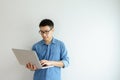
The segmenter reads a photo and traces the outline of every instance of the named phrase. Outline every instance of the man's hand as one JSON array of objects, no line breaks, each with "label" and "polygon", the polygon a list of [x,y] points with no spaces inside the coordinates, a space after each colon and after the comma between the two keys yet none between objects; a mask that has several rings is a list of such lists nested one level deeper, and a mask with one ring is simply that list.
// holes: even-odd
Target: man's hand
[{"label": "man's hand", "polygon": [[36,70],[38,68],[36,66],[31,64],[32,63],[28,63],[27,65],[26,63],[26,68],[30,69],[32,71]]},{"label": "man's hand", "polygon": [[62,61],[51,61],[45,60],[41,60],[40,62],[42,66],[55,66],[60,67],[64,67],[64,65]]},{"label": "man's hand", "polygon": [[53,62],[51,61],[45,60],[41,60],[40,62],[42,66],[52,66],[53,64]]}]

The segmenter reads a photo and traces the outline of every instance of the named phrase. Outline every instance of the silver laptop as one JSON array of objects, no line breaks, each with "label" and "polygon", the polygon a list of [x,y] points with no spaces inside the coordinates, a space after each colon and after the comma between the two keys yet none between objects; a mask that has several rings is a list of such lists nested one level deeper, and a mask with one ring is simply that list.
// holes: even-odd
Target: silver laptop
[{"label": "silver laptop", "polygon": [[16,49],[13,48],[12,50],[17,59],[20,64],[25,66],[27,63],[32,63],[34,66],[35,64],[38,69],[43,69],[51,67],[54,67],[52,66],[43,66],[41,65],[38,57],[35,51],[30,50]]}]

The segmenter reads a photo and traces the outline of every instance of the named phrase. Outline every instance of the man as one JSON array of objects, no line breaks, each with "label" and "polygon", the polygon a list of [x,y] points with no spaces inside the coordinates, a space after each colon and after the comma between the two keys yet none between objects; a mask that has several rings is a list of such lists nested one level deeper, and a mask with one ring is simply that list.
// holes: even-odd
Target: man
[{"label": "man", "polygon": [[43,39],[43,40],[40,41],[34,44],[32,50],[33,48],[34,52],[35,50],[39,58],[40,62],[42,65],[42,66],[46,65],[51,66],[55,66],[53,67],[52,67],[44,69],[37,69],[37,67],[36,66],[31,64],[31,63],[26,64],[26,67],[31,70],[34,71],[32,70],[36,71],[34,73],[34,80],[61,80],[61,68],[64,68],[68,66],[69,64],[69,57],[67,55],[67,51],[63,42],[54,38],[53,36],[54,28],[54,23],[49,19],[44,19],[40,22],[39,26],[40,30],[39,32],[41,35]]}]

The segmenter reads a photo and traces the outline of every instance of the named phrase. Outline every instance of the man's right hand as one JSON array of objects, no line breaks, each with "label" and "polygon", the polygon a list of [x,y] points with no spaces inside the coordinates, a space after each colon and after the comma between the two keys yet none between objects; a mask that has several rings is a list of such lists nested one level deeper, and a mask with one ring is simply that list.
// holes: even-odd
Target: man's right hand
[{"label": "man's right hand", "polygon": [[27,65],[26,63],[26,68],[30,69],[32,71],[37,70],[37,67],[36,66],[31,64],[32,63],[28,63]]}]

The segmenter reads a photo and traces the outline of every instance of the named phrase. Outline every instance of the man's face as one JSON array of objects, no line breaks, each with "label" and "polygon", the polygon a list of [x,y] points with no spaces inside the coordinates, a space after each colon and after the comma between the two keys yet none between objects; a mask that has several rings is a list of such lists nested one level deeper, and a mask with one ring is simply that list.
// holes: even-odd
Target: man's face
[{"label": "man's face", "polygon": [[40,26],[40,31],[39,31],[42,37],[45,41],[49,41],[52,37],[54,30],[54,28],[51,29],[49,26],[42,26],[41,28]]}]

